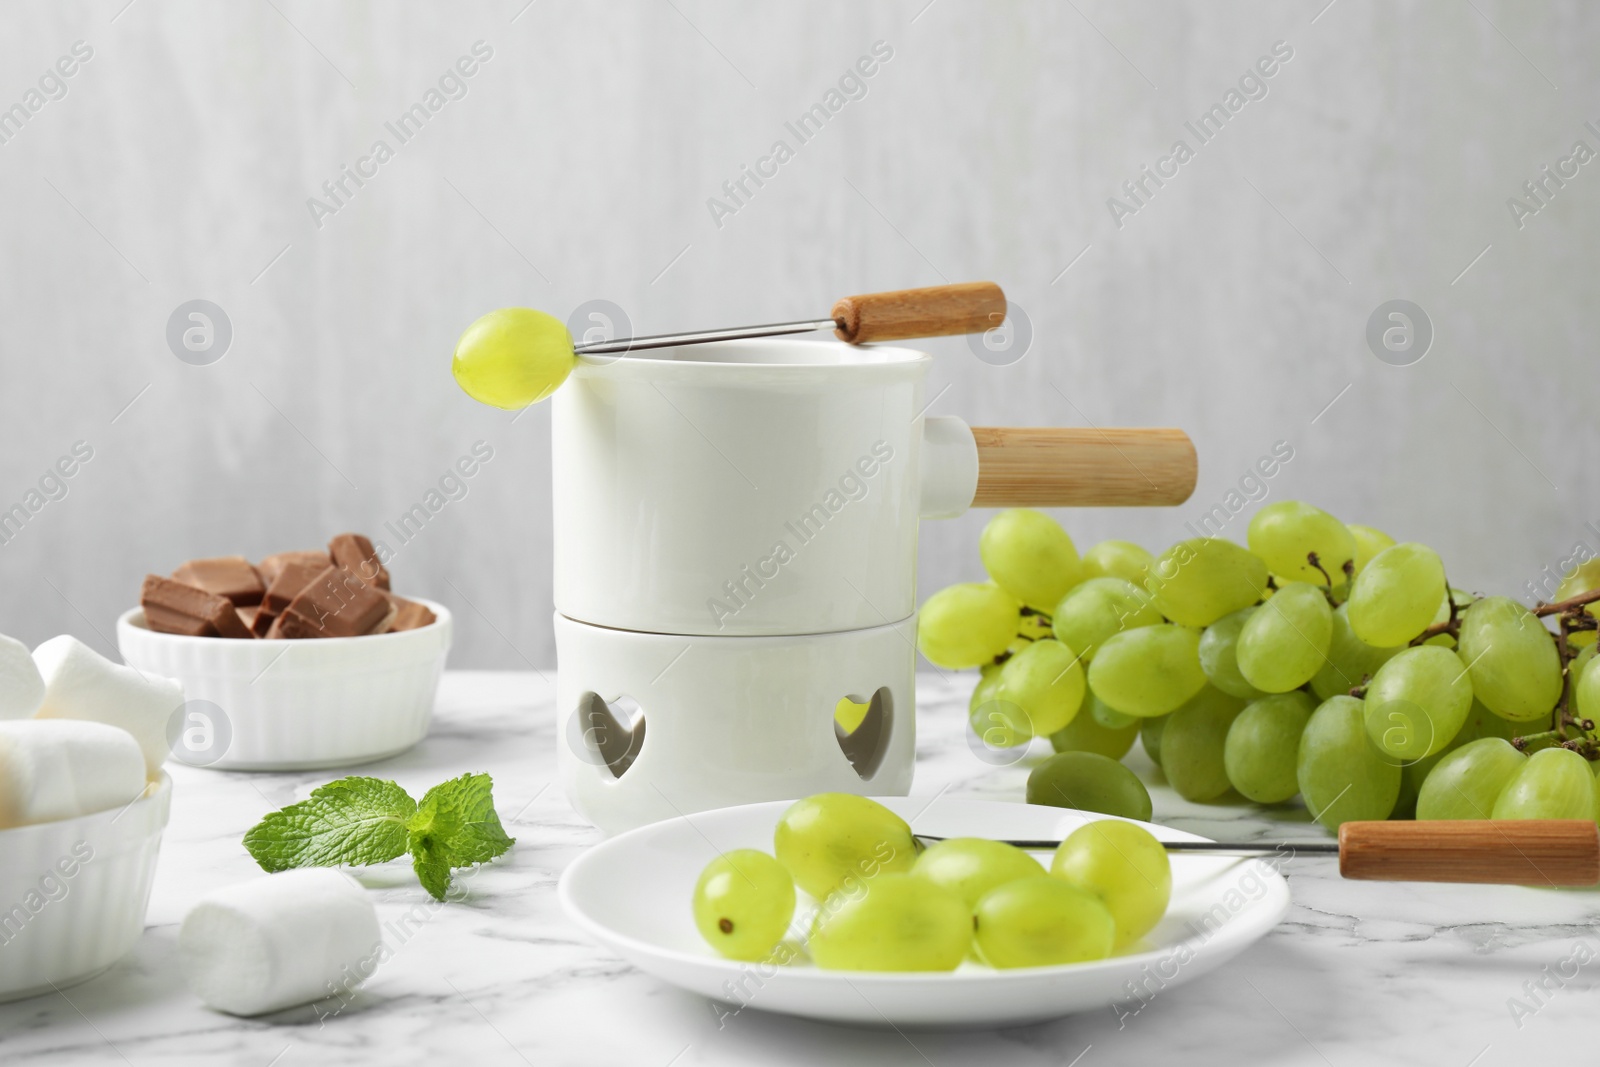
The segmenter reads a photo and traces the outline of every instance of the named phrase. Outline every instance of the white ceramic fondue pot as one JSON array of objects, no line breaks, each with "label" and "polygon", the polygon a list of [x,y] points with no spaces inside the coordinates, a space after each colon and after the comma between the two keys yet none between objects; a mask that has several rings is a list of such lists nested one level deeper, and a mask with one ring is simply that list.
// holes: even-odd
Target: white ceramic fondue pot
[{"label": "white ceramic fondue pot", "polygon": [[554,599],[558,613],[594,625],[648,632],[729,636],[824,633],[876,626],[908,617],[915,608],[917,520],[957,516],[971,506],[1169,503],[1186,498],[1194,482],[1194,451],[1179,430],[971,430],[959,418],[925,416],[924,380],[932,358],[914,349],[793,340],[733,341],[648,352],[605,363],[582,363],[553,399]]},{"label": "white ceramic fondue pot", "polygon": [[[919,519],[956,516],[973,506],[1176,505],[1194,488],[1196,454],[1180,430],[969,428],[959,417],[927,417],[924,382],[932,357],[912,348],[786,339],[747,339],[631,352],[623,359],[583,360],[552,400],[558,753],[563,782],[577,810],[609,833],[694,811],[834,790],[886,796],[909,792],[914,757],[916,552]],[[845,698],[870,705],[862,722],[850,732],[835,723],[835,707]],[[853,317],[847,300],[834,315],[863,340],[868,318]],[[916,336],[954,332],[923,315]]]},{"label": "white ceramic fondue pot", "polygon": [[648,353],[600,365],[580,365],[554,399],[555,605],[559,613],[591,624],[647,632],[728,636],[820,633],[864,628],[906,618],[914,611],[917,519],[964,512],[976,489],[979,459],[972,435],[958,418],[924,418],[924,380],[932,358],[912,349],[791,340],[729,342]]}]

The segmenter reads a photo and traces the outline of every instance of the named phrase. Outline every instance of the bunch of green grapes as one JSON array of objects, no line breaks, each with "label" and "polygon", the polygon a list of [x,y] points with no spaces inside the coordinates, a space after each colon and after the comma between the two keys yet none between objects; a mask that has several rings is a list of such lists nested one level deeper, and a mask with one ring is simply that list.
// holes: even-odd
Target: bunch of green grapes
[{"label": "bunch of green grapes", "polygon": [[[1061,842],[1048,869],[1030,854],[1007,843],[977,838],[943,839],[924,849],[901,817],[869,798],[829,792],[798,801],[782,814],[774,834],[774,855],[748,848],[723,853],[706,866],[694,889],[691,906],[699,933],[723,956],[736,960],[788,964],[805,951],[819,968],[851,971],[950,971],[971,957],[997,968],[1058,965],[1102,959],[1145,936],[1164,916],[1172,893],[1170,869],[1164,847],[1142,827],[1114,820],[1088,823]],[[816,903],[800,948],[798,932],[788,940],[797,907],[797,885]]]},{"label": "bunch of green grapes", "polygon": [[1062,755],[1032,768],[1027,800],[1149,819],[1149,795],[1137,778],[1118,766],[1136,738],[1176,792],[1190,801],[1209,802],[1233,791],[1264,805],[1300,801],[1329,829],[1351,819],[1561,817],[1580,808],[1600,813],[1600,779],[1577,775],[1600,759],[1600,668],[1593,667],[1600,602],[1600,560],[1585,562],[1562,581],[1555,604],[1530,609],[1506,597],[1475,597],[1450,587],[1438,553],[1296,500],[1264,505],[1249,522],[1246,547],[1218,537],[1182,540],[1156,557],[1127,541],[1102,541],[1080,557],[1065,530],[1040,512],[1017,510],[997,514],[982,534],[979,551],[992,582],[952,587],[930,597],[919,621],[919,647],[942,667],[982,669],[970,706],[973,729],[989,748],[1019,748],[1044,734]]}]

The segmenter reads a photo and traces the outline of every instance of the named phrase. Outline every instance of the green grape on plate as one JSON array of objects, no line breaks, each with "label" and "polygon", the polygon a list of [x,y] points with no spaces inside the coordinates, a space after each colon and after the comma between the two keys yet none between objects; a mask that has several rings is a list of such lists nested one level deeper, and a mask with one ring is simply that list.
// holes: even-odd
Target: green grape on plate
[{"label": "green grape on plate", "polygon": [[696,927],[704,938],[724,957],[744,961],[760,961],[769,957],[788,929],[795,913],[796,895],[793,879],[786,868],[774,857],[758,850],[740,849],[722,854],[704,869],[693,892],[692,906]]},{"label": "green grape on plate", "polygon": [[1111,954],[1117,929],[1112,913],[1099,895],[1041,872],[1038,876],[1010,882],[987,892],[975,906],[973,922],[975,943],[982,960],[998,969],[1068,964],[1103,959]]},{"label": "green grape on plate", "polygon": [[1109,910],[1115,923],[1115,945],[1121,947],[1129,946],[1155,927],[1167,910],[1171,895],[1171,867],[1163,844],[1141,827],[1131,823],[1108,819],[1094,821],[1073,831],[1058,847],[1051,861],[1051,874],[1098,896]]},{"label": "green grape on plate", "polygon": [[933,881],[905,873],[884,873],[823,901],[815,916],[808,941],[812,960],[822,969],[858,971],[953,971],[966,957],[972,944],[972,911],[961,897]]},{"label": "green grape on plate", "polygon": [[1040,862],[1026,852],[1004,842],[971,837],[949,839],[932,843],[918,858],[911,871],[913,876],[931,881],[961,898],[968,908],[975,907],[979,898],[996,887],[1021,879],[1041,876],[1046,873]]},{"label": "green grape on plate", "polygon": [[774,834],[775,857],[788,870],[797,885],[819,901],[847,884],[855,885],[889,872],[906,872],[912,869],[919,849],[908,824],[891,810],[865,797],[840,793],[820,793],[796,802],[781,815]]}]

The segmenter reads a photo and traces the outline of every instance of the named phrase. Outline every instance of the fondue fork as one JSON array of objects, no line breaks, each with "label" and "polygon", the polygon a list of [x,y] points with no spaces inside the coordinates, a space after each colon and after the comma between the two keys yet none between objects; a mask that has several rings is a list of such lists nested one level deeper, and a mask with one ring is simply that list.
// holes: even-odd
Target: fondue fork
[{"label": "fondue fork", "polygon": [[605,340],[574,345],[577,355],[614,354],[719,341],[780,336],[831,329],[840,340],[856,344],[878,341],[986,332],[1001,325],[1006,318],[1006,299],[999,286],[991,282],[977,282],[850,296],[837,301],[827,318],[722,329]]},{"label": "fondue fork", "polygon": [[[1167,852],[1254,856],[1337,855],[1341,876],[1348,879],[1501,884],[1540,886],[1592,886],[1600,882],[1600,829],[1593,820],[1350,821],[1340,825],[1337,842],[1257,842],[1161,841]],[[1004,843],[1031,850],[1054,850],[1061,842],[1047,839],[1011,839]],[[945,838],[916,834],[922,840],[937,841]]]}]

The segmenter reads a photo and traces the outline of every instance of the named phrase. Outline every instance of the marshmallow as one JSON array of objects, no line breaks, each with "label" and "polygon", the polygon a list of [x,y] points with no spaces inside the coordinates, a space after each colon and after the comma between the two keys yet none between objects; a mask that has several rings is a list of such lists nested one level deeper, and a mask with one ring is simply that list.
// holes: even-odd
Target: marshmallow
[{"label": "marshmallow", "polygon": [[36,665],[24,644],[10,637],[0,635],[0,720],[29,718],[33,716],[44,698],[45,688],[44,682]]},{"label": "marshmallow", "polygon": [[0,829],[75,817],[126,805],[140,796],[146,788],[145,759],[136,741],[128,732],[98,722],[28,720],[0,720]]},{"label": "marshmallow", "polygon": [[375,906],[358,882],[334,868],[303,868],[277,873],[224,888],[201,899],[185,917],[178,938],[181,965],[189,988],[208,1006],[235,1015],[258,1015],[346,993],[368,977],[379,961],[382,944]]},{"label": "marshmallow", "polygon": [[144,754],[148,779],[158,779],[161,767],[169,754],[168,729],[171,718],[185,703],[181,684],[174,680],[142,673],[132,668],[111,662],[68,634],[48,640],[34,650],[33,657],[43,677],[47,690],[36,717],[91,720],[122,728],[134,736]]}]

